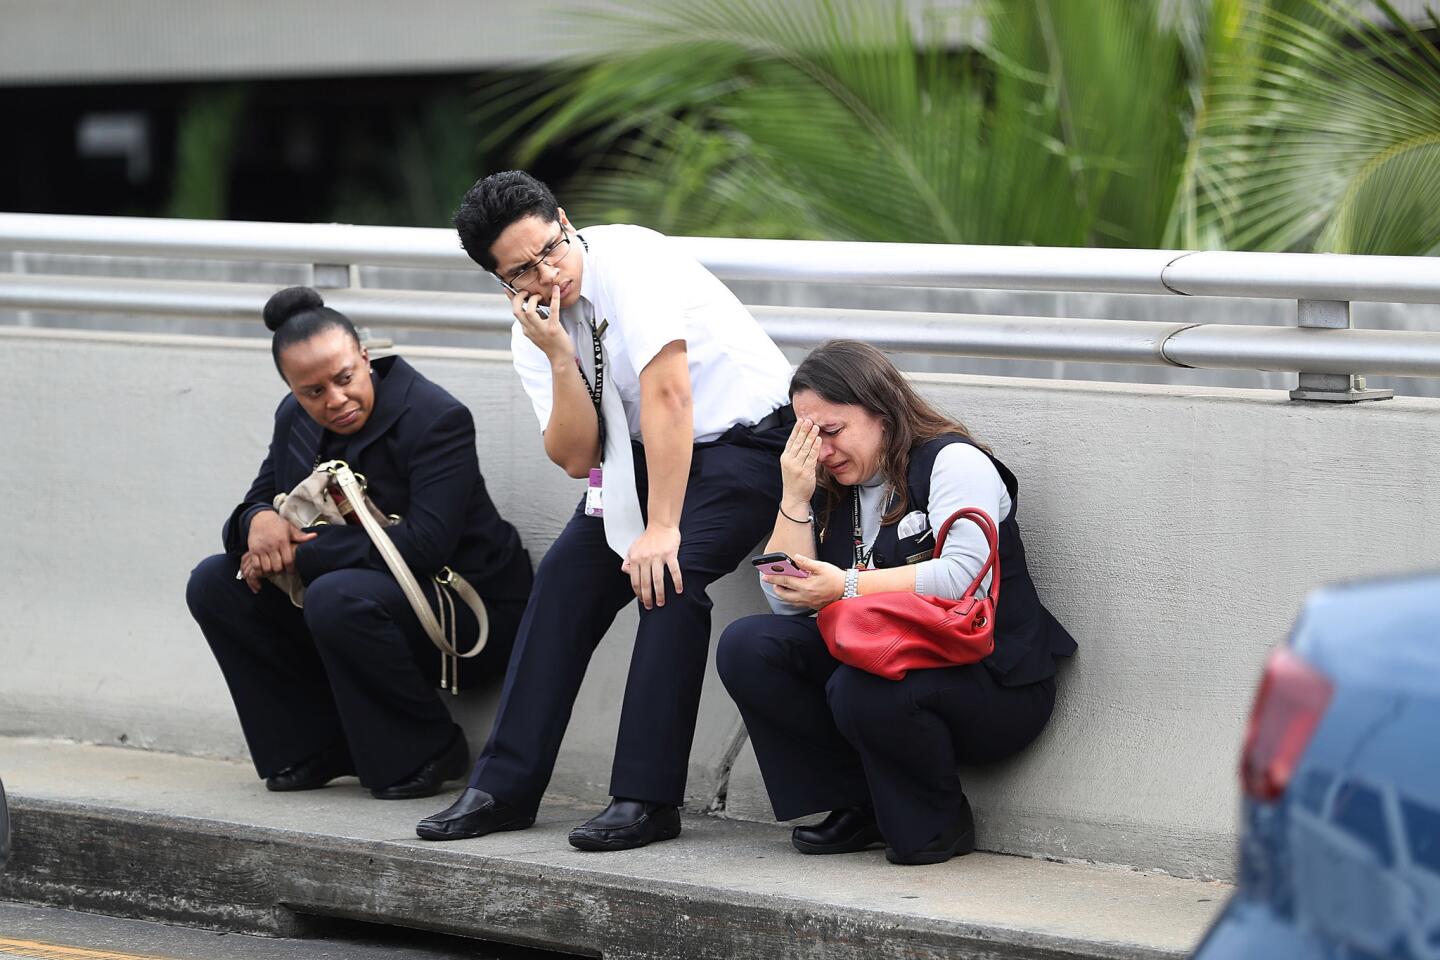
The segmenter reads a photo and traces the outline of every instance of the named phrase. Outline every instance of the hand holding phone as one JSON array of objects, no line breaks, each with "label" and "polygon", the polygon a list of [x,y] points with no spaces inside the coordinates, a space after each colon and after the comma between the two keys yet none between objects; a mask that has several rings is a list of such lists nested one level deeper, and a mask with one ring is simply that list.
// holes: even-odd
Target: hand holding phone
[{"label": "hand holding phone", "polygon": [[797,566],[785,552],[774,552],[762,555],[753,559],[752,564],[760,574],[765,575],[807,578],[810,574]]},{"label": "hand holding phone", "polygon": [[[511,302],[513,309],[517,304],[532,300],[536,301],[535,311],[543,319],[548,319],[552,308],[540,304],[538,295],[523,294],[508,282],[497,275],[490,274],[502,288]],[[517,319],[522,319],[517,311],[516,314]]]},{"label": "hand holding phone", "polygon": [[574,355],[574,346],[568,333],[560,322],[560,288],[558,284],[552,286],[550,306],[548,310],[541,304],[541,297],[537,294],[516,293],[511,300],[512,314],[519,322],[523,334],[553,361],[557,359]]}]

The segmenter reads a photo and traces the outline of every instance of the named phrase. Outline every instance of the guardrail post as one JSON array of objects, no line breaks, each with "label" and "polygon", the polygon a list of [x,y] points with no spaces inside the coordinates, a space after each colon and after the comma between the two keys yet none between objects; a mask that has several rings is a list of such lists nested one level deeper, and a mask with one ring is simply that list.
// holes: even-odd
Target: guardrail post
[{"label": "guardrail post", "polygon": [[[359,269],[357,264],[333,264],[315,263],[310,266],[312,271],[311,286],[320,289],[332,289],[361,288]],[[394,343],[392,338],[375,337],[368,326],[356,326],[356,332],[361,344],[365,347],[376,357],[383,356],[392,350]]]},{"label": "guardrail post", "polygon": [[[1310,373],[1301,371],[1298,375],[1297,388],[1290,392],[1290,399],[1295,400],[1350,403],[1368,400],[1380,400],[1393,398],[1393,391],[1388,389],[1367,389],[1364,376],[1351,374]],[[1349,301],[1299,299],[1297,303],[1297,325],[1303,328],[1332,329],[1348,329],[1352,327]]]},{"label": "guardrail post", "polygon": [[317,263],[312,265],[312,286],[318,288],[335,288],[360,287],[359,278],[354,265],[342,264],[327,264]]},{"label": "guardrail post", "polygon": [[[11,272],[15,275],[23,275],[28,273],[27,266],[27,261],[24,251],[16,250],[11,252]],[[17,325],[23,327],[30,327],[34,325],[33,314],[28,310],[19,310],[16,314]]]}]

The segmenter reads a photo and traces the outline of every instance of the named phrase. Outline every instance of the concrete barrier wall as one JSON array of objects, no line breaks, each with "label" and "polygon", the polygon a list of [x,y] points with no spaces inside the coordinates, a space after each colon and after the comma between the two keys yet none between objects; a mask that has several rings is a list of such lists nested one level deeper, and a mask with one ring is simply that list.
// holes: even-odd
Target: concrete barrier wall
[{"label": "concrete barrier wall", "polygon": [[[284,393],[265,342],[223,338],[0,329],[0,352],[15,375],[0,383],[0,475],[8,492],[0,519],[9,548],[0,552],[0,592],[7,615],[0,617],[0,731],[47,734],[181,752],[236,757],[247,755],[223,679],[184,604],[184,586],[196,561],[220,550],[221,524],[248,488],[269,443],[274,407]],[[516,525],[537,564],[584,490],[545,459],[534,414],[510,367],[508,353],[415,348],[406,356],[471,407],[476,417],[481,468],[499,511]],[[636,617],[627,611],[616,622],[581,693],[552,789],[563,795],[591,799],[606,796],[611,754]],[[702,718],[692,756],[688,802],[703,809],[714,799],[742,726],[713,670],[702,697]],[[477,750],[486,736],[498,695],[498,683],[451,702]],[[711,588],[718,611],[765,609],[748,570]]]},{"label": "concrete barrier wall", "polygon": [[[1114,862],[1197,876],[1230,876],[1237,801],[1234,770],[1242,726],[1265,651],[1283,635],[1304,591],[1330,579],[1433,565],[1440,545],[1434,429],[1440,402],[1416,398],[1347,407],[1291,404],[1282,392],[1072,383],[934,375],[918,378],[923,391],[989,441],[1021,478],[1022,527],[1041,595],[1081,642],[1080,655],[1063,669],[1056,715],[1038,744],[1007,764],[963,773],[989,850]],[[269,439],[272,409],[283,391],[263,344],[235,339],[0,329],[7,374],[0,382],[0,469],[6,549],[0,552],[0,733],[33,733],[191,753],[239,756],[245,751],[223,681],[182,602],[185,579],[196,560],[217,549],[221,521],[246,487]],[[502,353],[414,348],[406,356],[476,411],[482,468],[500,510],[516,523],[538,561],[581,491],[544,458],[533,417]],[[577,706],[552,789],[590,802],[603,799],[634,620],[626,615],[601,645]],[[761,819],[771,815],[752,757],[745,747],[729,772],[741,725],[712,671],[705,689],[688,793],[692,805],[706,807],[722,792],[726,814]],[[716,588],[716,633],[731,618],[764,609],[751,573],[742,570]],[[478,747],[493,711],[494,688],[461,698],[458,710]]]}]

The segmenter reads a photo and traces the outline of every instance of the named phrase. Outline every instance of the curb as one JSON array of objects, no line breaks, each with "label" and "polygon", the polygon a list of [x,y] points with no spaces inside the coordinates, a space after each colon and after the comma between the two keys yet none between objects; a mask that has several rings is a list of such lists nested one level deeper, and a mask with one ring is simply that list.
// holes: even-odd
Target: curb
[{"label": "curb", "polygon": [[1185,954],[1111,943],[1088,942],[1022,930],[937,921],[894,913],[840,907],[782,896],[743,894],[695,883],[662,882],[563,866],[546,866],[406,840],[361,840],[61,801],[11,797],[16,842],[11,867],[0,879],[0,897],[105,914],[268,936],[304,936],[307,916],[341,917],[402,926],[610,960],[675,960],[752,957],[779,960],[844,960],[972,958],[976,960],[1157,960]]}]

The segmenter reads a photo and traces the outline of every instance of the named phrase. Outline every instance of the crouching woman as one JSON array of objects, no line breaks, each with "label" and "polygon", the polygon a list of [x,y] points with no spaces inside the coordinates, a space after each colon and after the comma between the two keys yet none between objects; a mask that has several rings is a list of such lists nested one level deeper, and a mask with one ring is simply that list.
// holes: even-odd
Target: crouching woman
[{"label": "crouching woman", "polygon": [[[275,294],[264,307],[276,366],[290,390],[277,409],[270,448],[249,491],[224,525],[224,553],[202,561],[191,574],[186,599],[227,680],[258,775],[276,792],[318,788],[338,777],[354,774],[380,800],[430,796],[469,770],[468,743],[440,697],[437,682],[446,666],[458,669],[462,685],[483,674],[502,676],[531,585],[531,564],[514,527],[497,513],[480,474],[473,417],[464,405],[397,356],[371,360],[350,321],[308,287],[292,287]],[[474,659],[448,659],[434,647],[400,585],[362,526],[340,523],[298,528],[271,507],[277,494],[289,492],[324,462],[339,459],[366,478],[368,495],[383,512],[400,517],[386,532],[443,621],[453,628],[456,650],[469,651],[479,635],[478,619],[465,602],[448,602],[434,582],[446,567],[469,582],[483,601],[489,627],[488,643]],[[303,609],[271,580],[292,573],[304,583]]]},{"label": "crouching woman", "polygon": [[[1028,573],[1017,523],[1018,485],[1013,474],[960,425],[926,403],[879,350],[855,341],[831,341],[812,352],[797,368],[789,389],[798,422],[781,457],[784,492],[766,552],[786,551],[809,577],[764,575],[765,591],[775,613],[744,618],[726,627],[717,652],[718,670],[745,721],[777,820],[788,820],[828,811],[822,822],[794,829],[791,843],[803,854],[851,853],[883,844],[891,863],[935,864],[975,849],[974,820],[955,767],[1001,760],[1029,745],[1047,723],[1055,699],[1056,658],[1073,654],[1076,642],[1041,603]],[[964,506],[984,509],[998,524],[1001,580],[992,654],[977,664],[911,671],[897,682],[843,664],[830,656],[812,612],[852,596],[903,590],[958,599],[990,554],[986,538],[976,525],[961,520],[951,528],[940,557],[931,559],[935,535],[948,516]]]}]

